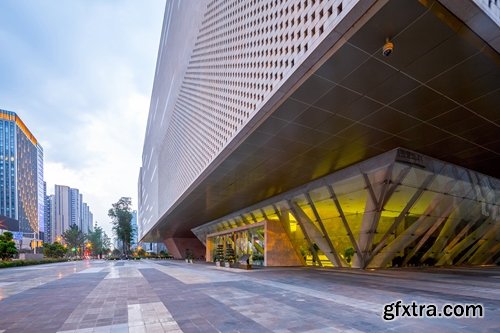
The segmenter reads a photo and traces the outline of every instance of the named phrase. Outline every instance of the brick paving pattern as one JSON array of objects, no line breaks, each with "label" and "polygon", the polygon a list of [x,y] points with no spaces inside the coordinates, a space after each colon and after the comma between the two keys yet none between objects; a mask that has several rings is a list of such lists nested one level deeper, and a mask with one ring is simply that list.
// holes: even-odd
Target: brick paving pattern
[{"label": "brick paving pattern", "polygon": [[[214,267],[205,263],[189,264],[179,261],[155,261],[151,260],[110,262],[97,260],[5,269],[0,270],[0,333],[97,332],[194,332],[201,333],[222,332],[275,333],[365,332],[500,332],[500,268],[468,268],[356,271],[298,268],[280,268],[258,269],[249,271]],[[414,301],[422,304],[435,303],[438,307],[448,303],[481,303],[485,308],[485,318],[401,318],[389,322],[382,320],[383,305],[398,300],[408,303]]]}]

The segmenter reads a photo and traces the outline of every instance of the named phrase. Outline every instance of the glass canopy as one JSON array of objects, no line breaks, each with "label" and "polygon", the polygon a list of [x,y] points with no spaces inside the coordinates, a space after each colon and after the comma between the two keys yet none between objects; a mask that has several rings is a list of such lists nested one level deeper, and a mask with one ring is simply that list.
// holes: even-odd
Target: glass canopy
[{"label": "glass canopy", "polygon": [[[397,149],[312,182],[301,187],[199,227],[192,230],[202,242],[206,243],[207,235],[227,231],[262,222],[281,224],[296,252],[300,254],[305,265],[366,268],[375,268],[423,265],[478,265],[491,264],[498,261],[500,252],[500,180],[402,149]],[[245,237],[253,239],[246,231]]]}]

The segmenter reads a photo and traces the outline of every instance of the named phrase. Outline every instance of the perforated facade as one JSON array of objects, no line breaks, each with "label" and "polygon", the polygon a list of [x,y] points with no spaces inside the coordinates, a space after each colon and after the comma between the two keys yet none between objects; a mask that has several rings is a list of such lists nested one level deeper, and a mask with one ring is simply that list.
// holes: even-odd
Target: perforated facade
[{"label": "perforated facade", "polygon": [[[491,14],[473,1],[367,0],[363,1],[317,0],[229,0],[167,2],[139,176],[138,224],[140,240],[149,242],[164,241],[175,256],[180,256],[188,248],[205,255],[203,246],[193,237],[192,229],[301,186],[360,162],[400,147],[497,178],[500,174],[494,166],[500,163],[498,136],[498,91],[500,87],[499,27]],[[395,47],[390,57],[382,55],[383,46],[389,39]]]},{"label": "perforated facade", "polygon": [[[176,6],[171,1],[167,5],[156,73],[157,83],[154,87],[143,155],[143,165],[140,176],[143,186],[140,191],[140,197],[142,229],[146,230],[181,197],[200,176],[231,143],[257,113],[266,111],[266,104],[272,99],[284,94],[279,90],[322,39],[329,34],[358,1],[272,0],[264,1],[226,0],[222,1],[186,1]],[[182,67],[182,60],[174,64],[166,62],[174,51],[163,45],[177,37],[172,34],[182,34],[192,40],[191,50],[183,51],[189,61]],[[203,12],[202,19],[192,16],[188,26],[179,27],[176,18],[189,16],[190,12]],[[171,73],[171,80],[160,82],[161,75],[159,71]],[[156,197],[155,192],[160,193],[161,201]],[[169,82],[168,92],[165,97],[165,90]],[[157,192],[153,187],[158,183]],[[183,54],[182,50],[175,53]]]}]

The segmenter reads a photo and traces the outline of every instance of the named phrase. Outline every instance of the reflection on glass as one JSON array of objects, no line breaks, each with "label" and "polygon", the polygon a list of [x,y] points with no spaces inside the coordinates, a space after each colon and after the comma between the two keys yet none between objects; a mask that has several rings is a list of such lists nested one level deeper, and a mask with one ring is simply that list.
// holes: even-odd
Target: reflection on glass
[{"label": "reflection on glass", "polygon": [[[265,231],[264,226],[251,227],[256,223],[266,220],[281,224],[296,252],[306,265],[328,267],[334,266],[331,253],[339,256],[337,261],[341,267],[369,268],[403,266],[442,265],[454,265],[461,264],[480,265],[493,263],[499,258],[500,226],[500,180],[435,160],[429,159],[425,165],[414,165],[396,161],[391,164],[374,165],[372,169],[353,167],[357,172],[351,172],[348,177],[340,177],[320,183],[316,188],[305,187],[303,192],[295,191],[293,195],[283,195],[270,204],[268,199],[265,205],[221,219],[207,227],[199,227],[197,232],[204,230],[228,232],[214,237],[214,244],[233,247],[237,257],[247,254],[251,256],[254,265],[262,263],[266,250],[264,245]],[[326,243],[318,238],[328,239]],[[244,230],[232,230],[237,227]]]}]

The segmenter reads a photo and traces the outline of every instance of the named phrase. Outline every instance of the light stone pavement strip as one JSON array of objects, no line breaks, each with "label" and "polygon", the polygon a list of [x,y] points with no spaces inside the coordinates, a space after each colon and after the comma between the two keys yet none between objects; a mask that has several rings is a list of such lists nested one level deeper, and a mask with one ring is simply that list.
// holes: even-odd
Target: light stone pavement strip
[{"label": "light stone pavement strip", "polygon": [[153,302],[155,303],[137,304],[128,305],[128,312],[129,320],[128,324],[129,328],[129,332],[133,333],[156,332],[182,332],[170,313],[162,302]]},{"label": "light stone pavement strip", "polygon": [[[189,264],[179,261],[96,261],[74,262],[0,270],[0,333],[21,332],[51,333],[116,332],[242,332],[312,333],[329,332],[471,332],[500,332],[500,268],[433,269],[360,271],[296,268],[284,268],[245,270],[219,268],[205,264]],[[383,305],[400,299],[409,304],[413,300],[422,304],[436,303],[439,307],[446,303],[480,303],[485,305],[485,318],[402,318],[389,322],[381,320]]]},{"label": "light stone pavement strip", "polygon": [[[87,297],[65,322],[60,333],[77,332],[111,332],[182,332],[177,325],[168,311],[151,289],[134,263],[121,266],[110,266],[98,268],[89,268],[78,273],[108,272],[107,276],[100,283]],[[138,267],[151,267],[146,264]],[[157,302],[149,303],[156,300]]]}]

